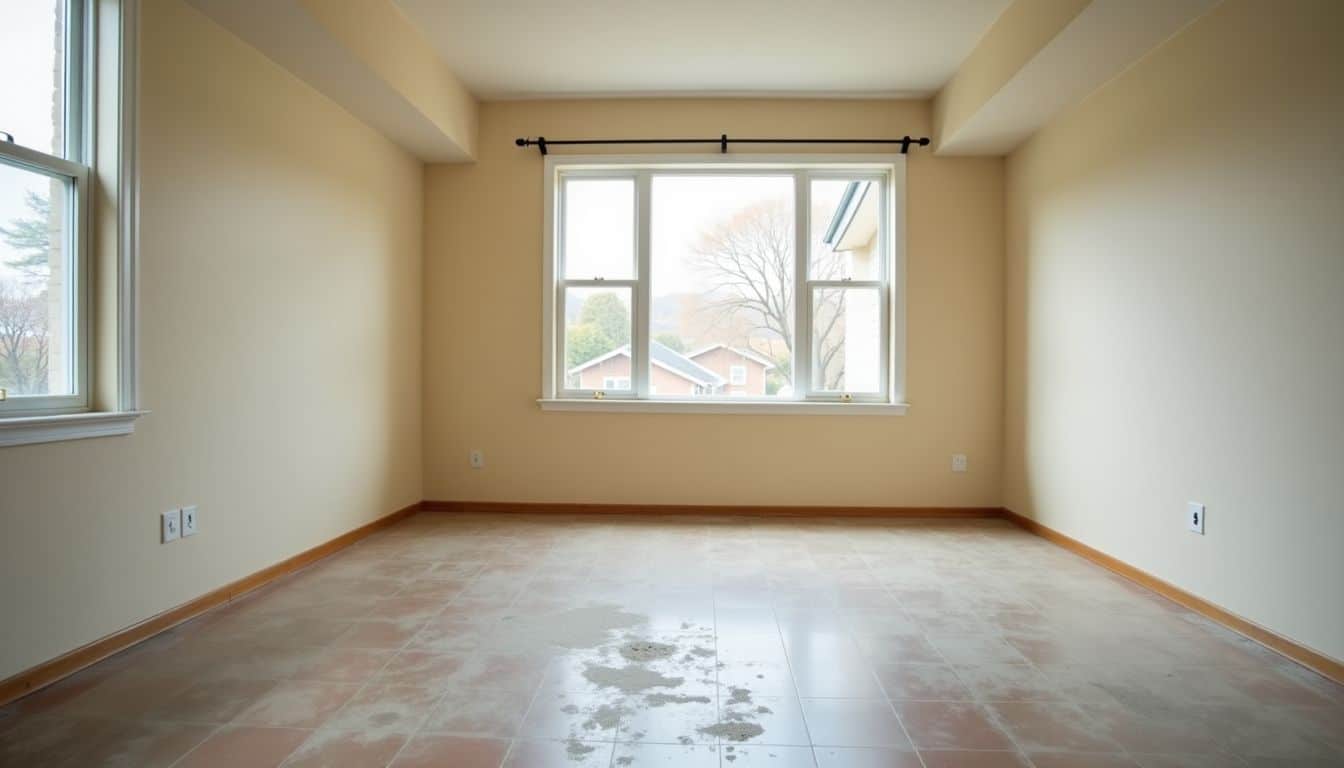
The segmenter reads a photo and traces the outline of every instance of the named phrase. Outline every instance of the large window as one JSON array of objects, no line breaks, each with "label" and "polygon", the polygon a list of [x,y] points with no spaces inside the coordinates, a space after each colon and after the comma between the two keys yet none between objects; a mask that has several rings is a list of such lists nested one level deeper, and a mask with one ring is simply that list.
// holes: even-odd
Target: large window
[{"label": "large window", "polygon": [[901,402],[900,204],[904,167],[901,157],[833,158],[585,158],[552,156],[547,158],[546,345],[542,402],[549,407],[583,404],[611,407],[642,403],[650,407],[727,404],[733,407],[804,405],[897,405]]},{"label": "large window", "polygon": [[26,0],[6,5],[0,25],[0,175],[0,418],[85,411],[90,406],[88,265],[90,149],[90,102],[86,5],[80,0]]}]

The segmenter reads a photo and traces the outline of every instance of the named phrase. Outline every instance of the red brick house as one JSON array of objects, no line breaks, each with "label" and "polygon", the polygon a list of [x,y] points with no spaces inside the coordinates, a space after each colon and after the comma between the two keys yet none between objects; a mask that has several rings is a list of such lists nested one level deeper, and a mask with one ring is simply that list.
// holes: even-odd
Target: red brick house
[{"label": "red brick house", "polygon": [[[656,341],[650,343],[651,363],[651,396],[701,396],[712,395],[765,396],[765,374],[774,367],[769,360],[753,352],[718,344],[684,355]],[[626,345],[576,366],[568,371],[569,386],[580,389],[615,391],[626,390],[632,386],[630,348]]]},{"label": "red brick house", "polygon": [[687,358],[722,377],[726,383],[724,390],[718,394],[745,396],[766,396],[766,376],[775,366],[771,361],[754,351],[733,347],[723,344],[715,344],[687,354]]}]

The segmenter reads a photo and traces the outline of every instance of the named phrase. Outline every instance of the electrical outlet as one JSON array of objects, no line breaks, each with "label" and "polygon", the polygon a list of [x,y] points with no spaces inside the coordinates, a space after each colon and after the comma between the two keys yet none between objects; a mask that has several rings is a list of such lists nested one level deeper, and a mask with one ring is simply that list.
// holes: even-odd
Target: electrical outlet
[{"label": "electrical outlet", "polygon": [[181,508],[181,537],[187,537],[192,536],[198,533],[198,510],[194,505]]},{"label": "electrical outlet", "polygon": [[162,543],[167,543],[179,539],[181,535],[181,509],[175,509],[162,513],[161,528]]},{"label": "electrical outlet", "polygon": [[953,472],[968,472],[968,460],[966,454],[953,454],[951,466]]},{"label": "electrical outlet", "polygon": [[470,466],[474,469],[483,469],[485,466],[485,458],[482,450],[478,449],[472,449],[469,456]]},{"label": "electrical outlet", "polygon": [[1206,515],[1205,505],[1194,502],[1187,502],[1186,524],[1189,531],[1202,535],[1205,533]]}]

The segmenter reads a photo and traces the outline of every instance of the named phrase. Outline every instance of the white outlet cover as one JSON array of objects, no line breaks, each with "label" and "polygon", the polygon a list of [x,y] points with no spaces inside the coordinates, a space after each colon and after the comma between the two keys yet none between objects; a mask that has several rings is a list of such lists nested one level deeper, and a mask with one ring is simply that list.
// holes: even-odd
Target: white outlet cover
[{"label": "white outlet cover", "polygon": [[1205,505],[1194,502],[1187,502],[1186,525],[1189,531],[1202,535],[1205,533],[1206,513]]},{"label": "white outlet cover", "polygon": [[161,526],[162,543],[167,543],[179,539],[181,535],[181,510],[176,509],[162,513]]},{"label": "white outlet cover", "polygon": [[479,449],[472,449],[470,453],[469,459],[471,467],[475,469],[479,469],[484,468],[485,464],[484,452]]},{"label": "white outlet cover", "polygon": [[198,509],[195,505],[181,508],[181,536],[186,537],[195,535],[199,532],[198,523]]},{"label": "white outlet cover", "polygon": [[968,460],[966,454],[954,454],[952,457],[952,472],[964,472],[968,471]]}]

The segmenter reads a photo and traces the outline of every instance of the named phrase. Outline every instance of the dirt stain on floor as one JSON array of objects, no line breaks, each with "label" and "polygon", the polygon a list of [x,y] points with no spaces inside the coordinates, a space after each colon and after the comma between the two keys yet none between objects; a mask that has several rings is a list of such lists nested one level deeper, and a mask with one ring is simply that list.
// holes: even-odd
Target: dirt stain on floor
[{"label": "dirt stain on floor", "polygon": [[619,668],[590,664],[585,667],[583,675],[588,681],[602,688],[613,688],[629,694],[640,693],[656,688],[675,688],[681,686],[685,681],[683,677],[666,676],[648,668],[636,665],[629,665]]},{"label": "dirt stain on floor", "polygon": [[614,605],[591,605],[538,617],[533,620],[527,620],[521,628],[527,635],[555,646],[571,649],[593,649],[608,643],[613,632],[643,625],[648,621],[646,616],[625,611]]},{"label": "dirt stain on floor", "polygon": [[764,734],[764,728],[756,723],[741,721],[733,721],[731,722],[721,722],[711,726],[702,727],[697,730],[701,733],[736,742],[743,742]]},{"label": "dirt stain on floor", "polygon": [[669,658],[678,651],[675,645],[646,640],[634,640],[623,643],[619,649],[620,655],[630,661],[640,663],[649,662]]},{"label": "dirt stain on floor", "polygon": [[649,707],[662,707],[671,704],[678,704],[699,703],[708,704],[713,701],[707,696],[701,695],[654,693],[646,695],[643,702]]}]

